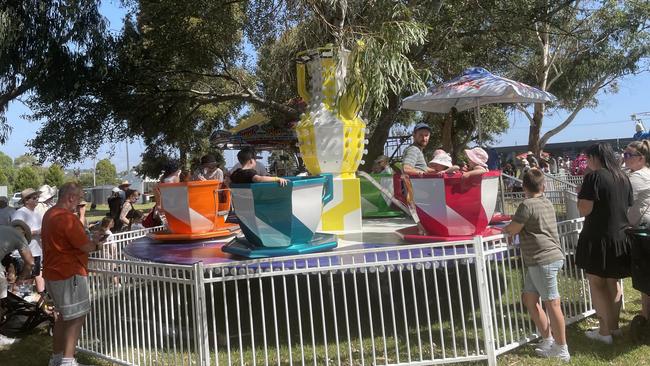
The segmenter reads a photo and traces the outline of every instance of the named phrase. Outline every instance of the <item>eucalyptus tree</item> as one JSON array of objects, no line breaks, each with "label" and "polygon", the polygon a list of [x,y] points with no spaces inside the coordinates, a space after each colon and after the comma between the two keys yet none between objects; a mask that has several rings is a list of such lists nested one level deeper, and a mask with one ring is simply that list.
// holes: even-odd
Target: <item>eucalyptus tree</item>
[{"label": "eucalyptus tree", "polygon": [[615,93],[622,77],[648,70],[648,58],[650,51],[650,2],[642,0],[617,1],[613,0],[587,1],[570,1],[550,0],[545,2],[504,0],[497,2],[492,6],[481,8],[478,12],[494,26],[494,36],[498,41],[499,56],[511,63],[511,76],[550,92],[559,97],[555,106],[569,113],[565,119],[542,135],[546,107],[542,104],[535,104],[532,111],[522,109],[530,122],[528,148],[538,154],[550,139],[572,123],[576,116],[582,109],[597,106],[599,92]]}]

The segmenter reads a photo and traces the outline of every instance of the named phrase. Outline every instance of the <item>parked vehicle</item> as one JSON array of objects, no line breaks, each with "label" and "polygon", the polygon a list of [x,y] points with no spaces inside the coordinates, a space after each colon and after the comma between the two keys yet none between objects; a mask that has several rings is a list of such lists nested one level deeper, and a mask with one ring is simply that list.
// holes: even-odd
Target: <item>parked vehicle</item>
[{"label": "parked vehicle", "polygon": [[15,208],[17,208],[21,206],[20,202],[21,198],[21,193],[19,192],[17,192],[13,194],[9,201],[9,206],[11,206]]}]

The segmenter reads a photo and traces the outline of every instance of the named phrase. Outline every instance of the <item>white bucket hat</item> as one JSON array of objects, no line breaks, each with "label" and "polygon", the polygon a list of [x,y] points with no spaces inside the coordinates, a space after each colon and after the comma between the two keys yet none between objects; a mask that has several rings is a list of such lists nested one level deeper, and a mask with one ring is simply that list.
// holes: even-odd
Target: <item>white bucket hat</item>
[{"label": "white bucket hat", "polygon": [[44,202],[53,197],[57,194],[58,191],[56,187],[52,187],[46,184],[41,186],[38,190],[41,193],[38,200],[40,202]]},{"label": "white bucket hat", "polygon": [[439,164],[448,168],[452,166],[452,160],[450,155],[446,153],[440,153],[434,156],[434,158],[428,163],[430,164],[432,163]]}]

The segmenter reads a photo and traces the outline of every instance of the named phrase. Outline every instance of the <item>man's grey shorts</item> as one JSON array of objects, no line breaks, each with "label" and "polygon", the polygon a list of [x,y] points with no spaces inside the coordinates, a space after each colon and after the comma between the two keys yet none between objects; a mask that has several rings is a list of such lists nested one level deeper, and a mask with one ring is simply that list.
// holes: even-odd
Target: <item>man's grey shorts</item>
[{"label": "man's grey shorts", "polygon": [[55,308],[60,314],[64,320],[71,320],[85,315],[90,312],[89,290],[88,281],[86,276],[75,275],[67,279],[54,281],[46,280],[46,289],[54,302]]},{"label": "man's grey shorts", "polygon": [[537,293],[540,297],[542,301],[554,300],[560,298],[557,279],[559,270],[563,267],[564,260],[560,259],[560,260],[547,264],[527,267],[526,275],[522,292],[528,292]]}]

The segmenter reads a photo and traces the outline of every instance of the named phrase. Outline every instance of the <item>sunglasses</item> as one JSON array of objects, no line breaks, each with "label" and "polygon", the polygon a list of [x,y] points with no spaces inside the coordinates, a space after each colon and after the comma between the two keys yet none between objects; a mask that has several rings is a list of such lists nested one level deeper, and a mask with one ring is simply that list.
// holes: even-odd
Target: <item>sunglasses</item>
[{"label": "sunglasses", "polygon": [[628,159],[634,156],[640,156],[642,155],[638,153],[634,153],[624,152],[623,155],[624,159]]}]

